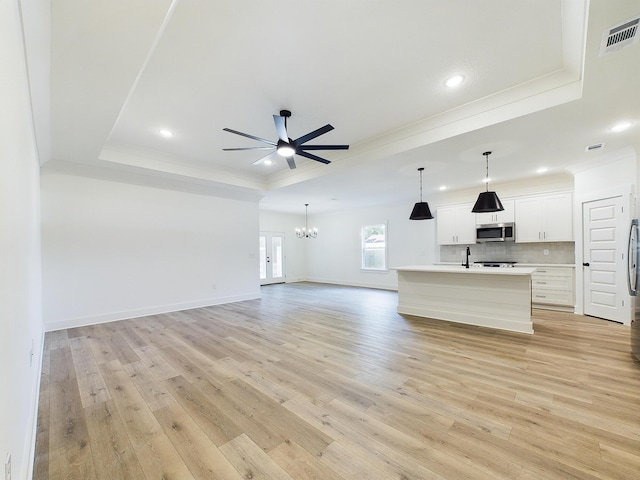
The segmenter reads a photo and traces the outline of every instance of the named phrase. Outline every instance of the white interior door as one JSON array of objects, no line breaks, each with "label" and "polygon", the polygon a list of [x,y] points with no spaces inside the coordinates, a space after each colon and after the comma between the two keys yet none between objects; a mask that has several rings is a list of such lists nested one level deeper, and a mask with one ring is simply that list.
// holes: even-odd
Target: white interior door
[{"label": "white interior door", "polygon": [[583,203],[583,246],[584,256],[583,260],[584,284],[584,314],[620,322],[626,322],[628,313],[628,297],[626,281],[626,233],[626,216],[623,211],[623,196]]},{"label": "white interior door", "polygon": [[261,285],[266,285],[276,283],[282,283],[285,281],[284,272],[284,243],[285,238],[283,233],[269,232],[261,232],[259,239],[260,261],[260,281]]}]

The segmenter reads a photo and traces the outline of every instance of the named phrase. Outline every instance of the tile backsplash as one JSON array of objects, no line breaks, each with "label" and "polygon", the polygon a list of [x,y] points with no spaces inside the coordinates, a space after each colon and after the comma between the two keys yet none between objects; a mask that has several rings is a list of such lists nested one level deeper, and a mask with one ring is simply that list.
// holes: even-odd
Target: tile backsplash
[{"label": "tile backsplash", "polygon": [[[564,264],[575,264],[575,242],[523,243],[513,243],[489,242],[469,245],[471,251],[470,262],[477,261],[515,261],[519,263]],[[462,262],[467,245],[447,245],[440,247],[440,262]],[[544,255],[546,250],[548,254]]]}]

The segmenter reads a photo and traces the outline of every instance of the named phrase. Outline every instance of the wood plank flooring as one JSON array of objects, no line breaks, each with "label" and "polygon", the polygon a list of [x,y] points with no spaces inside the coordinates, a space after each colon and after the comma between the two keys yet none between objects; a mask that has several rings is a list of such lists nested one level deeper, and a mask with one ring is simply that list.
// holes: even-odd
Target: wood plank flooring
[{"label": "wood plank flooring", "polygon": [[262,287],[262,299],[47,333],[45,338],[34,479],[134,479],[149,480],[196,479],[371,480],[399,479],[640,479],[640,364],[630,354],[629,327],[573,314],[534,310],[534,335],[519,334],[398,315],[396,292],[304,283]]}]

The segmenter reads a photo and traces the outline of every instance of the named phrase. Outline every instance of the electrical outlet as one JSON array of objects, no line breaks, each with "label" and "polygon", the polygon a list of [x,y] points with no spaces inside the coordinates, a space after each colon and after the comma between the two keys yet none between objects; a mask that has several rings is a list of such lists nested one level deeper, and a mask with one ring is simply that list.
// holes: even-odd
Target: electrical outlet
[{"label": "electrical outlet", "polygon": [[10,451],[7,455],[7,458],[5,464],[5,480],[11,480],[11,454]]},{"label": "electrical outlet", "polygon": [[549,255],[549,251],[548,249],[544,249],[543,251],[543,255],[547,256]]}]

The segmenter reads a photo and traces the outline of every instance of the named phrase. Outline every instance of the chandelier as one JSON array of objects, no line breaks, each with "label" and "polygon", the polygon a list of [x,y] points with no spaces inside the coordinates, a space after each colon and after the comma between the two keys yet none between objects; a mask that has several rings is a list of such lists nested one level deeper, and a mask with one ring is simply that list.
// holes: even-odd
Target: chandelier
[{"label": "chandelier", "polygon": [[305,204],[305,227],[301,229],[296,227],[296,236],[299,238],[316,238],[318,234],[318,228],[308,229],[307,212],[309,204]]}]

